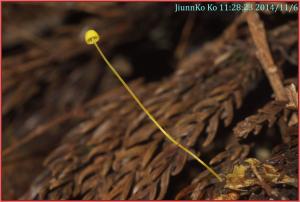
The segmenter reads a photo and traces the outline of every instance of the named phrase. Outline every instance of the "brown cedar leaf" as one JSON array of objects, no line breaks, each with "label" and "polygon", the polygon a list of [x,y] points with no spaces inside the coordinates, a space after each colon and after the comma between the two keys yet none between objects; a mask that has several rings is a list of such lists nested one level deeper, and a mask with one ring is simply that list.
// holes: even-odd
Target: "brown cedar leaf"
[{"label": "brown cedar leaf", "polygon": [[266,124],[268,124],[268,127],[272,127],[273,125],[280,116],[283,111],[285,107],[286,102],[272,101],[265,105],[263,108],[259,109],[257,114],[248,117],[243,121],[239,122],[235,127],[234,129],[234,133],[237,137],[242,138],[247,138],[248,135],[253,132],[256,135],[261,131],[262,127]]},{"label": "brown cedar leaf", "polygon": [[209,125],[207,127],[206,131],[208,135],[206,139],[202,145],[204,146],[202,147],[205,147],[209,145],[213,140],[214,139],[217,132],[217,131],[219,124],[219,116],[220,112],[218,110],[218,113],[217,111],[209,121]]},{"label": "brown cedar leaf", "polygon": [[223,111],[221,117],[223,120],[224,118],[224,123],[225,127],[228,127],[232,121],[234,116],[234,109],[232,101],[232,99],[227,99],[223,104]]},{"label": "brown cedar leaf", "polygon": [[[148,140],[152,134],[156,132],[158,130],[156,126],[150,122],[143,127],[132,133],[132,134],[125,143],[125,146],[128,147],[134,146],[135,144]],[[144,135],[139,135],[142,134]]]}]

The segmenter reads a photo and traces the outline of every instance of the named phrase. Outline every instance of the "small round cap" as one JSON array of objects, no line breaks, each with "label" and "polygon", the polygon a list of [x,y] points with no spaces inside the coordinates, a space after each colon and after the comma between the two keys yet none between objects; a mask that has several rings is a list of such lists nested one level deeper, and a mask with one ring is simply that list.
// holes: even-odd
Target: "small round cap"
[{"label": "small round cap", "polygon": [[85,40],[88,45],[90,45],[94,44],[98,42],[100,38],[99,34],[94,30],[91,29],[89,30],[85,33]]}]

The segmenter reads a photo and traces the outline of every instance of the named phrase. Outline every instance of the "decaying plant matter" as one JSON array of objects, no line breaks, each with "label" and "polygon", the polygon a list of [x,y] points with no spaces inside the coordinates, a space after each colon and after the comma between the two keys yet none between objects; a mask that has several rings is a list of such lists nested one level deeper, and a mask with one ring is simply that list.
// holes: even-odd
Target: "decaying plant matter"
[{"label": "decaying plant matter", "polygon": [[[111,56],[113,63],[118,64],[119,70],[124,76],[129,78],[133,76],[133,65],[126,53],[119,54],[116,50],[126,44],[139,42],[141,40],[148,41],[157,29],[164,29],[163,26],[156,25],[158,20],[162,23],[169,21],[166,17],[171,12],[170,4],[162,7],[158,4],[137,4],[133,5],[113,3],[92,3],[88,4],[82,3],[62,3],[58,4],[48,3],[8,3],[3,5],[3,49],[4,55],[2,63],[3,87],[2,86],[3,100],[2,114],[3,118],[3,139],[4,155],[8,154],[9,158],[4,167],[4,197],[10,199],[23,194],[35,176],[42,168],[42,162],[45,157],[62,138],[62,134],[55,131],[63,132],[75,125],[84,117],[84,113],[80,110],[81,105],[95,96],[114,87],[117,83],[110,74],[106,73],[92,51],[83,44],[82,37],[84,31],[91,26],[101,31],[105,40],[104,47]],[[20,166],[24,169],[24,175],[15,177],[15,173],[19,171]],[[158,43],[155,37],[152,45]],[[138,31],[134,30],[138,27],[142,28]],[[158,10],[153,14],[152,10]],[[37,137],[42,134],[41,138]]]},{"label": "decaying plant matter", "polygon": [[[278,84],[280,87],[276,94],[276,98],[282,101],[271,101],[268,103],[255,114],[238,123],[233,129],[235,141],[231,141],[222,152],[216,155],[210,162],[213,165],[217,165],[223,172],[225,180],[223,184],[217,183],[208,175],[207,171],[194,179],[192,184],[183,189],[176,196],[177,199],[207,200],[241,200],[245,199],[254,200],[287,200],[297,198],[298,182],[298,161],[298,116],[297,112],[298,100],[298,95],[294,84],[292,84],[286,89],[283,88],[283,84],[280,77],[273,74],[279,71],[274,65],[271,66],[262,62],[264,67],[273,67],[272,73],[265,69],[265,72],[272,75],[267,77],[273,82],[272,87],[276,92]],[[237,140],[246,139],[249,134],[259,135],[266,124],[270,128],[276,128],[276,124],[284,144],[275,147],[272,155],[268,157],[262,162],[255,158],[246,158],[249,153],[250,149],[248,145],[238,143]],[[257,47],[263,44],[262,49],[268,48],[264,37],[261,37],[256,29],[251,27],[252,37],[256,40],[262,40],[255,42]],[[255,13],[250,13],[248,20],[250,26],[257,26],[263,30],[263,26]],[[269,64],[273,63],[270,55],[261,56],[263,52],[259,49],[258,57],[261,61],[265,61],[263,57],[268,57]],[[287,98],[283,95],[289,95]]]},{"label": "decaying plant matter", "polygon": [[[44,160],[44,168],[31,184],[30,189],[20,198],[25,199],[53,200],[68,199],[84,200],[145,199],[179,199],[208,200],[217,199],[224,200],[249,199],[253,200],[286,199],[296,199],[298,191],[298,100],[296,76],[298,50],[297,21],[289,20],[264,30],[273,62],[277,66],[287,100],[275,99],[277,95],[269,85],[269,81],[262,67],[261,58],[257,57],[258,44],[253,41],[252,32],[247,23],[246,13],[237,16],[219,37],[196,47],[185,41],[183,46],[186,53],[174,53],[178,60],[174,65],[174,72],[162,79],[156,81],[146,82],[141,78],[129,82],[130,86],[163,127],[178,141],[208,162],[225,180],[220,183],[206,170],[165,138],[157,128],[136,105],[128,94],[121,86],[112,88],[104,93],[100,90],[77,101],[69,112],[63,113],[53,119],[53,116],[45,116],[46,120],[53,120],[48,123],[35,125],[29,135],[49,139],[48,133],[63,137],[61,142],[54,147]],[[55,81],[65,78],[51,71],[51,67],[42,68],[47,62],[41,59],[41,63],[32,69],[32,65],[28,65],[28,75],[22,67],[4,72],[7,83],[6,93],[14,95],[15,100],[19,95],[21,83],[27,81],[36,84],[41,77],[33,79],[28,78],[29,72],[47,71],[53,73],[53,85],[60,85]],[[133,27],[118,32],[119,25],[111,27],[112,31],[101,35],[111,37],[116,40],[103,39],[104,43],[113,43],[105,46],[110,50],[119,43],[123,35],[137,34],[143,36],[143,32],[135,33]],[[13,161],[25,145],[7,148],[4,158]],[[110,15],[104,10],[100,11],[94,7],[77,4],[76,7],[94,15]],[[75,57],[72,52],[81,51],[86,52],[86,45],[77,45],[78,49],[73,47],[69,60]],[[23,103],[9,106],[4,114],[16,109]],[[19,54],[19,64],[28,56]],[[91,72],[86,72],[87,78],[82,80],[88,83]],[[50,95],[46,89],[44,96],[46,102]],[[144,18],[136,16],[132,22],[140,21]],[[96,16],[93,22],[102,26]],[[91,62],[91,69],[100,67]],[[115,15],[121,18],[123,14],[116,11]],[[36,59],[43,52],[37,51]],[[61,37],[61,42],[66,44],[65,38]],[[28,101],[34,95],[29,92]],[[196,22],[189,22],[187,26],[191,26]],[[54,57],[65,57],[61,53]],[[93,83],[99,78],[94,75]],[[62,104],[57,98],[57,106]],[[192,36],[191,32],[183,35]],[[192,16],[188,20],[196,20]],[[65,66],[58,61],[59,66]]]},{"label": "decaying plant matter", "polygon": [[[298,169],[297,165],[298,153],[298,129],[297,125],[288,126],[288,119],[286,119],[284,113],[279,113],[285,111],[293,112],[285,108],[285,103],[279,103],[275,101],[271,101],[254,115],[252,115],[241,122],[234,128],[235,134],[239,135],[239,137],[246,138],[245,133],[260,133],[264,123],[269,121],[269,127],[275,127],[274,124],[279,126],[283,124],[286,126],[286,130],[281,132],[285,137],[289,137],[290,141],[284,144],[277,145],[273,150],[272,155],[262,162],[254,158],[246,158],[250,151],[249,147],[239,143],[229,144],[226,149],[214,157],[210,163],[214,165],[218,164],[224,175],[226,180],[224,184],[219,184],[207,174],[201,174],[195,178],[193,183],[184,189],[177,195],[177,199],[190,199],[197,200],[201,199],[232,200],[244,199],[257,200],[273,199],[274,200],[285,200],[297,198],[298,180]],[[276,118],[273,111],[271,114],[272,108],[275,108]],[[282,118],[286,121],[281,122]],[[262,116],[262,120],[258,119]]]}]

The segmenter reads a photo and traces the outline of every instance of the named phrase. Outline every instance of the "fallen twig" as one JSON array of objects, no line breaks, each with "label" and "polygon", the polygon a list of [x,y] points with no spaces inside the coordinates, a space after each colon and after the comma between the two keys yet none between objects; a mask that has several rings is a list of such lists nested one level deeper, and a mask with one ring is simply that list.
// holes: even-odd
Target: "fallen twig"
[{"label": "fallen twig", "polygon": [[268,78],[274,92],[277,100],[282,101],[287,101],[287,99],[286,92],[280,77],[278,68],[275,64],[272,57],[267,41],[265,29],[262,21],[261,21],[257,12],[249,12],[247,16],[247,20],[251,34],[253,40],[256,46],[257,50],[257,57],[262,65],[263,68]]}]

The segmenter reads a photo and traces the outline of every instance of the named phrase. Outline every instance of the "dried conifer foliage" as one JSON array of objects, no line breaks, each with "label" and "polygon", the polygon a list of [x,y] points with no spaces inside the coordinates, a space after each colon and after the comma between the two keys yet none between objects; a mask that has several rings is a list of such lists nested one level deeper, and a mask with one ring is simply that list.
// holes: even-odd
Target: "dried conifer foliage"
[{"label": "dried conifer foliage", "polygon": [[[135,105],[123,89],[119,89],[118,91],[105,95],[89,104],[85,109],[90,116],[76,127],[70,131],[62,145],[51,154],[45,161],[48,174],[38,181],[32,190],[37,193],[32,193],[33,198],[46,199],[68,199],[73,198],[92,199],[163,199],[169,186],[170,177],[179,174],[189,159],[183,152],[165,140],[158,130]],[[198,57],[196,61],[193,54],[180,66],[173,76],[161,82],[151,84],[133,83],[132,87],[150,110],[174,137],[185,145],[193,149],[200,145],[204,148],[212,144],[221,125],[228,127],[232,122],[236,109],[241,107],[245,96],[258,85],[262,72],[249,41],[235,41],[224,44],[218,51],[206,50],[200,52],[211,57]],[[249,149],[247,145],[235,147],[241,151],[231,151],[238,154],[227,156],[234,159],[240,154],[246,156]],[[184,66],[189,60],[193,60],[194,65]],[[200,68],[208,64],[211,68]]]},{"label": "dried conifer foliage", "polygon": [[[138,44],[134,48],[139,47],[142,41],[150,41],[152,32],[161,29],[165,30],[171,19],[168,15],[172,11],[171,4],[162,5],[154,4],[81,3],[3,3],[3,52],[2,69],[3,83],[2,87],[3,99],[2,113],[3,117],[3,145],[4,149],[12,147],[28,136],[44,133],[43,137],[30,142],[14,153],[13,161],[9,158],[7,164],[4,163],[4,198],[9,199],[16,198],[25,192],[37,173],[42,169],[42,162],[47,154],[59,143],[64,133],[81,120],[82,114],[80,109],[82,104],[94,97],[118,85],[112,75],[105,71],[104,65],[97,58],[92,49],[84,44],[82,38],[86,28],[92,27],[100,31],[103,38],[102,45],[114,64],[119,67],[118,71],[124,76],[130,78],[134,76],[135,67],[125,54],[129,43]],[[19,172],[20,167],[24,168],[22,173],[16,178],[15,173]],[[166,41],[172,37],[166,32]],[[160,40],[153,39],[154,44]],[[177,29],[180,23],[172,29]],[[121,51],[115,51],[124,46]],[[140,26],[139,32],[135,30]],[[129,47],[131,51],[134,47]],[[152,10],[156,10],[155,14]]]},{"label": "dried conifer foliage", "polygon": [[[103,64],[99,65],[94,54],[76,38],[75,32],[84,25],[93,25],[95,29],[103,30],[105,49],[112,54],[127,43],[140,41],[152,28],[152,24],[162,19],[164,23],[171,24],[172,19],[167,13],[174,4],[167,4],[155,15],[149,11],[149,17],[144,12],[158,4],[121,4],[121,9],[114,4],[92,6],[80,3],[73,5],[71,14],[66,15],[66,4],[57,10],[57,19],[53,19],[53,25],[49,33],[38,39],[47,44],[46,47],[56,47],[57,52],[43,50],[43,46],[32,46],[30,40],[24,45],[21,39],[7,36],[4,41],[9,46],[22,44],[27,51],[16,55],[10,54],[4,57],[4,66],[17,66],[13,68],[4,68],[4,115],[8,117],[17,112],[37,96],[42,106],[53,107],[26,111],[26,116],[17,119],[23,135],[33,129],[29,135],[47,139],[59,136],[62,140],[51,148],[43,162],[43,168],[30,182],[31,186],[21,198],[33,200],[120,200],[187,199],[219,199],[223,200],[248,199],[297,199],[298,181],[297,158],[292,158],[298,153],[298,116],[297,112],[298,98],[296,81],[297,65],[297,22],[289,18],[280,23],[274,22],[272,28],[266,30],[272,55],[285,81],[290,102],[278,102],[271,97],[273,93],[256,54],[257,50],[253,42],[243,14],[236,16],[220,35],[211,40],[201,44],[186,43],[187,50],[179,60],[172,63],[174,71],[157,80],[146,82],[147,78],[136,78],[132,74],[128,76],[130,86],[162,126],[178,141],[193,151],[212,166],[225,180],[220,183],[206,170],[174,145],[169,142],[157,128],[137,106],[130,96],[116,81],[113,77],[102,72]],[[61,19],[66,23],[80,12],[85,12],[85,17],[75,24],[60,27]],[[277,140],[267,148],[268,152],[263,153],[258,147],[261,141],[267,142],[270,134]],[[125,16],[129,16],[132,8],[138,14],[125,21],[120,20]],[[18,148],[8,152],[10,156],[16,157],[22,150]],[[147,28],[137,32],[135,26],[144,23]],[[78,64],[77,58],[88,57],[83,63],[85,68]],[[36,122],[26,125],[24,121],[33,116]],[[40,32],[41,28],[32,25],[31,32]],[[274,20],[269,14],[263,14],[267,22]],[[38,83],[45,81],[45,73],[48,80],[42,89]],[[69,102],[71,114],[64,112]],[[100,80],[104,80],[99,88],[94,87]],[[53,4],[45,4],[45,8],[51,8]],[[64,86],[58,91],[53,86]],[[126,76],[126,70],[118,69]],[[201,23],[190,17],[195,23]],[[17,158],[11,158],[13,163]]]},{"label": "dried conifer foliage", "polygon": [[250,149],[248,145],[236,143],[230,143],[226,146],[225,150],[215,156],[210,162],[211,165],[217,165],[222,170],[226,180],[223,184],[218,183],[208,175],[207,171],[195,178],[192,184],[184,188],[176,197],[177,199],[206,200],[241,200],[245,199],[254,200],[288,200],[297,198],[298,182],[298,124],[289,126],[289,121],[283,112],[284,108],[286,113],[293,113],[293,111],[289,110],[285,109],[286,104],[273,101],[268,103],[255,114],[248,117],[237,125],[234,129],[235,134],[245,139],[247,133],[259,134],[264,123],[268,122],[270,127],[275,127],[274,124],[278,126],[285,126],[285,130],[281,130],[281,134],[291,139],[288,143],[275,146],[271,155],[262,162],[255,158],[246,158],[249,153]]}]

